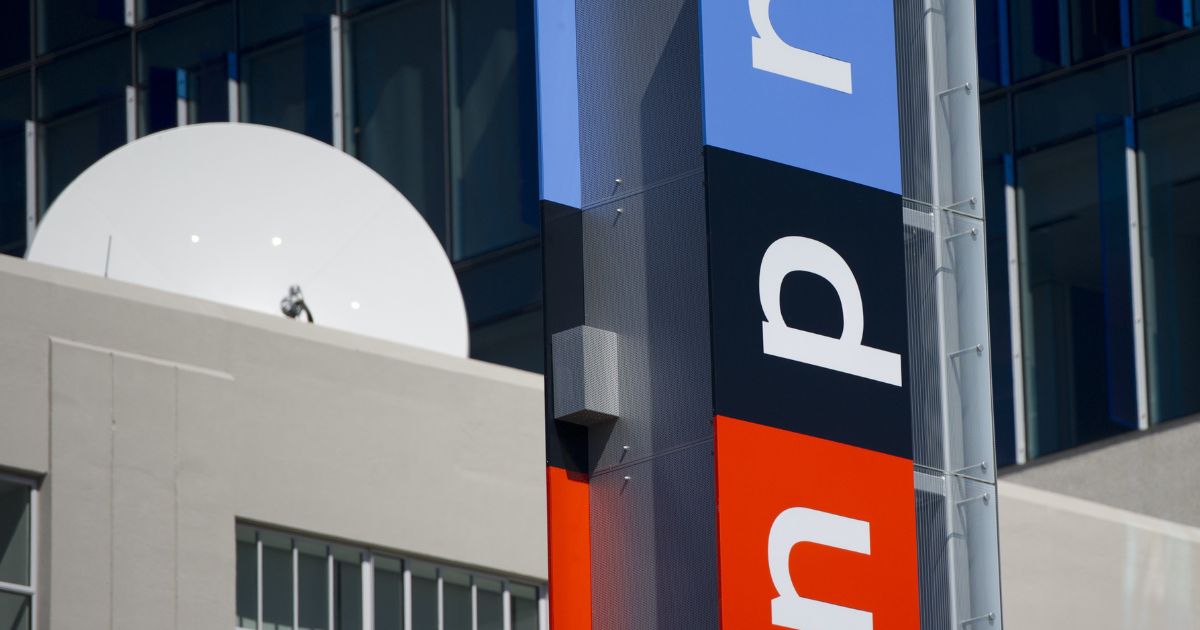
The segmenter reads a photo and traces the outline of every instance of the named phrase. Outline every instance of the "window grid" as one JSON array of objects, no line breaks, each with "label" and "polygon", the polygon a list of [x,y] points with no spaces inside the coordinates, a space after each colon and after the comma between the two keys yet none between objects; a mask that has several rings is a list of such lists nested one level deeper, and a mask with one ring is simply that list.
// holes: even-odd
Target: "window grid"
[{"label": "window grid", "polygon": [[23,584],[0,581],[0,593],[7,593],[22,596],[29,598],[29,629],[34,630],[39,630],[38,604],[39,564],[38,560],[39,530],[38,516],[39,512],[39,492],[36,482],[27,478],[15,476],[0,472],[0,481],[28,488],[29,532],[29,537],[26,542],[29,551],[28,584]]},{"label": "window grid", "polygon": [[[548,630],[548,604],[546,587],[542,585],[429,561],[352,545],[325,542],[311,537],[289,534],[274,530],[238,524],[238,540],[252,535],[254,546],[255,570],[255,618],[249,622],[239,616],[243,609],[239,605],[235,628],[265,629],[270,622],[264,619],[264,585],[264,557],[264,536],[285,537],[289,540],[291,563],[291,625],[273,624],[273,630],[300,628],[300,544],[323,546],[326,564],[325,587],[327,598],[326,630],[348,630],[339,625],[338,584],[335,555],[356,554],[361,572],[360,624],[355,625],[355,630],[376,630],[376,560],[385,560],[400,567],[400,591],[398,595],[403,630],[446,630],[445,601],[445,573],[449,571],[468,576],[471,630],[479,630],[478,581],[484,580],[500,585],[502,608],[502,630],[525,630],[515,627],[512,600],[512,586],[532,590],[534,594],[532,604],[536,613],[535,628]],[[414,564],[432,568],[436,586],[436,628],[423,628],[413,625],[413,575]]]}]

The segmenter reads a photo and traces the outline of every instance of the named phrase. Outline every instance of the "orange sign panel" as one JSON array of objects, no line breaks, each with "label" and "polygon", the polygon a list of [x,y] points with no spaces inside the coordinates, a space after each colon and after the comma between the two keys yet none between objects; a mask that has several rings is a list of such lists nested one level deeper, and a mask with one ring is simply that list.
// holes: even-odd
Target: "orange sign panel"
[{"label": "orange sign panel", "polygon": [[716,467],[721,627],[725,630],[764,630],[787,627],[799,630],[919,630],[919,617],[913,471],[912,460],[718,415],[716,419]]}]

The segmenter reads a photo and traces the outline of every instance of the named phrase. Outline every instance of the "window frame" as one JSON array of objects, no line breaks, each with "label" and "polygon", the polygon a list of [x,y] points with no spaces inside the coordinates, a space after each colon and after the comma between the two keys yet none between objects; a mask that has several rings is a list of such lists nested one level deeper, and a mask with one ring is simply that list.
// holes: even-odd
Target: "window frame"
[{"label": "window frame", "polygon": [[[235,525],[235,541],[243,531],[253,537],[255,564],[255,630],[263,629],[263,543],[264,534],[285,537],[290,541],[292,564],[292,610],[291,629],[295,630],[299,621],[299,565],[300,543],[324,547],[326,567],[327,627],[337,630],[335,548],[358,555],[361,572],[361,630],[375,630],[375,588],[376,558],[383,558],[399,563],[401,580],[401,613],[403,630],[413,630],[413,565],[418,564],[435,569],[438,630],[445,630],[444,594],[445,574],[449,572],[467,575],[469,580],[472,628],[479,628],[478,588],[481,581],[500,583],[503,630],[513,630],[512,585],[534,589],[538,630],[548,630],[548,584],[479,570],[434,559],[378,549],[374,546],[321,538],[239,520]],[[239,625],[241,621],[235,621],[234,630],[248,630]]]},{"label": "window frame", "polygon": [[37,480],[0,471],[0,481],[27,487],[29,491],[29,509],[30,513],[29,532],[29,585],[23,585],[0,581],[0,592],[22,595],[30,598],[30,630],[38,630],[39,624],[38,606],[39,602],[38,592],[39,572],[38,553],[40,541],[39,536],[39,484]]}]

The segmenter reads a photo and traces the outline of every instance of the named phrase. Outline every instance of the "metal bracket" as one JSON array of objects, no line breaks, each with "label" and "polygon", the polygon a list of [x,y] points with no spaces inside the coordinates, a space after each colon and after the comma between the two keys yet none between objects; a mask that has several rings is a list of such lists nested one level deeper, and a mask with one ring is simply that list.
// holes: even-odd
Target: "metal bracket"
[{"label": "metal bracket", "polygon": [[953,471],[953,474],[957,475],[961,475],[968,471],[975,469],[979,469],[985,473],[988,469],[988,465],[986,461]]},{"label": "metal bracket", "polygon": [[973,240],[977,240],[978,234],[978,230],[975,228],[970,228],[972,229],[962,232],[957,233],[946,237],[944,240],[948,242],[952,240],[966,236],[970,236]]},{"label": "metal bracket", "polygon": [[950,94],[957,91],[962,90],[967,94],[971,93],[972,88],[971,84],[968,82],[963,84],[937,92],[937,97],[942,97]]},{"label": "metal bracket", "polygon": [[977,200],[976,197],[970,197],[970,198],[952,203],[948,205],[943,207],[942,209],[947,211],[951,211],[960,206],[968,203],[971,208],[975,208],[977,204]]},{"label": "metal bracket", "polygon": [[990,493],[985,492],[981,495],[957,501],[956,505],[960,507],[972,502],[979,501],[986,505],[990,503]]},{"label": "metal bracket", "polygon": [[969,626],[985,620],[987,621],[989,625],[994,625],[995,619],[995,613],[991,612],[987,614],[965,620],[960,623],[961,627],[965,628]]},{"label": "metal bracket", "polygon": [[983,348],[979,343],[974,346],[970,347],[950,353],[947,357],[953,359],[971,352],[974,352],[981,357],[983,353]]}]

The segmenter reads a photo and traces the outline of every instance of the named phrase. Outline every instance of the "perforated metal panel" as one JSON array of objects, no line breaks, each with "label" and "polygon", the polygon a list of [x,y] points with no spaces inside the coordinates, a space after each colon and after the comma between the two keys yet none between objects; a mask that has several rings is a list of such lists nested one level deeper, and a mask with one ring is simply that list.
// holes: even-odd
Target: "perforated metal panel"
[{"label": "perforated metal panel", "polygon": [[591,481],[592,556],[593,572],[593,627],[597,630],[712,630],[718,627],[715,523],[716,509],[712,492],[714,468],[711,440],[594,476]]}]

